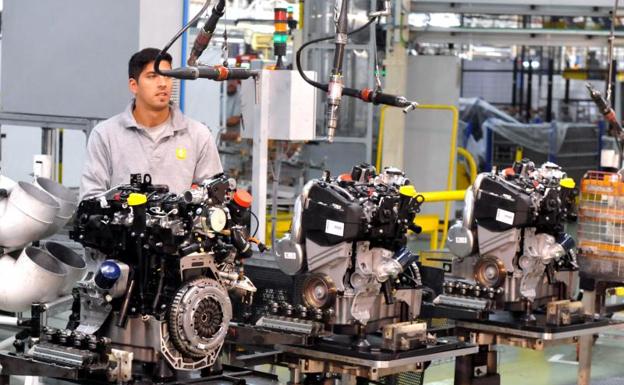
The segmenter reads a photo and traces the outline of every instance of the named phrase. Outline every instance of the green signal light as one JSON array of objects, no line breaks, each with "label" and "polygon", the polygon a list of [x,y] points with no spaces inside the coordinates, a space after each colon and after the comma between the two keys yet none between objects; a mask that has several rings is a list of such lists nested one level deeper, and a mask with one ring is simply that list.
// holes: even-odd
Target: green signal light
[{"label": "green signal light", "polygon": [[273,39],[274,43],[287,43],[288,37],[287,35],[278,34],[274,34]]}]

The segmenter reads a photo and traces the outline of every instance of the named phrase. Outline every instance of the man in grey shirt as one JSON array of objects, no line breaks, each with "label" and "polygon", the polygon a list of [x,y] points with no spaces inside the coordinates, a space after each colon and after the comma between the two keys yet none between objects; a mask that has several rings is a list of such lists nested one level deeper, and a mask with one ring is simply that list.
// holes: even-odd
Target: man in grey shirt
[{"label": "man in grey shirt", "polygon": [[221,134],[221,140],[226,141],[239,141],[240,139],[241,132],[240,132],[242,116],[241,111],[241,97],[239,89],[240,81],[238,80],[228,80],[226,86],[226,131]]},{"label": "man in grey shirt", "polygon": [[[168,185],[171,192],[180,193],[205,179],[222,172],[222,168],[215,142],[209,129],[204,125],[183,115],[181,111],[170,103],[172,88],[172,79],[158,74],[154,70],[154,62],[160,50],[153,48],[147,48],[133,55],[129,62],[129,89],[134,94],[134,98],[125,111],[97,125],[91,133],[88,141],[86,159],[80,186],[80,198],[84,199],[98,195],[120,184],[130,183],[130,175],[136,173],[151,174],[153,183]],[[172,60],[168,53],[160,65],[162,69],[170,69]]]}]

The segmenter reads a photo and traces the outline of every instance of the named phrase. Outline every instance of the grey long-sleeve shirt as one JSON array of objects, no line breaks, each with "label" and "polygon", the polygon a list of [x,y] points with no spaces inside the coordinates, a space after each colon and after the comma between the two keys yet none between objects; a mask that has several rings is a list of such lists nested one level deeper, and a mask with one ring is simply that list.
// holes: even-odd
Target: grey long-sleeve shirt
[{"label": "grey long-sleeve shirt", "polygon": [[152,174],[152,183],[168,185],[171,192],[180,193],[205,179],[222,172],[222,167],[214,139],[209,129],[204,125],[183,115],[178,108],[171,106],[171,123],[155,142],[145,129],[139,127],[132,113],[134,101],[128,105],[125,111],[97,125],[92,132],[88,141],[86,159],[81,180],[80,198],[84,199],[106,191],[120,184],[130,183],[130,175],[135,173]]}]

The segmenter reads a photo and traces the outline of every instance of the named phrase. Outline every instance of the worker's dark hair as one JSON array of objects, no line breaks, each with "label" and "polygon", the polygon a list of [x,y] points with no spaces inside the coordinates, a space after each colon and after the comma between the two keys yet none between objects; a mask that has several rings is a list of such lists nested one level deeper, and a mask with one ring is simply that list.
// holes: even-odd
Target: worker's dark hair
[{"label": "worker's dark hair", "polygon": [[[157,57],[161,50],[154,48],[146,48],[136,53],[130,58],[129,63],[128,69],[129,79],[134,79],[138,82],[141,73],[147,64],[156,60]],[[170,54],[166,53],[163,57],[163,61],[168,61],[171,65],[172,61],[172,58]]]}]

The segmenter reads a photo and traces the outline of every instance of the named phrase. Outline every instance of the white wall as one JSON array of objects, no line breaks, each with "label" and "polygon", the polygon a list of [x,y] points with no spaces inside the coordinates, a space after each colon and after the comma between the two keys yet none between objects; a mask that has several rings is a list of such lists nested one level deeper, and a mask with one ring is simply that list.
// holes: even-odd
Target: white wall
[{"label": "white wall", "polygon": [[[416,110],[406,115],[406,124],[404,145],[404,168],[407,175],[413,182],[418,192],[447,190],[452,120],[452,115],[450,111],[428,110]],[[416,101],[421,104],[430,104],[457,105],[460,92],[460,65],[459,58],[451,56],[410,56],[408,60],[407,99]],[[440,203],[423,204],[422,212],[443,214],[444,205]],[[393,129],[386,126],[386,130]],[[453,187],[455,182],[453,175]]]},{"label": "white wall", "polygon": [[[140,18],[135,19],[135,24],[140,24],[138,39],[135,44],[134,50],[148,46],[162,47],[182,25],[182,0],[140,0]],[[1,126],[2,133],[6,134],[6,139],[1,141],[2,156],[0,162],[1,173],[13,179],[27,181],[31,179],[33,156],[41,152],[41,130],[37,127]],[[83,132],[74,130],[64,130],[63,168],[63,183],[70,187],[78,187],[86,152],[86,137]],[[123,80],[123,94],[121,104],[115,108],[115,112],[129,100],[130,95],[127,91],[127,65],[128,55],[124,53],[122,59],[118,59],[116,74],[119,73],[119,79]],[[180,42],[170,50],[177,64],[181,62],[180,53]],[[85,87],[93,87],[96,82],[94,78],[93,83],[83,82]],[[62,87],[57,89],[57,93],[70,92]],[[51,82],[42,82],[41,87],[48,87]],[[4,2],[0,0],[0,10]],[[80,55],[79,51],[74,55]],[[107,58],[111,55],[109,51]]]},{"label": "white wall", "polygon": [[[185,114],[190,117],[199,121],[207,125],[215,136],[219,130],[220,115],[221,103],[220,90],[222,82],[217,82],[205,79],[200,79],[191,81],[185,81],[186,85],[185,98]],[[201,56],[200,61],[207,64],[219,64],[220,60],[221,50],[220,46],[211,45]],[[192,46],[195,37],[189,37],[189,45]]]}]

